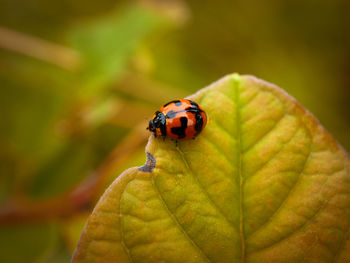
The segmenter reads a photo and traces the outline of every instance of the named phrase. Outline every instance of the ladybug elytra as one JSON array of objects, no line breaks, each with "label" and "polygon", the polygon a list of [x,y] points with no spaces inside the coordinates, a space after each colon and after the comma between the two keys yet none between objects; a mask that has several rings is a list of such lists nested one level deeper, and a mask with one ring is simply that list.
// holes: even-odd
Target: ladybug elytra
[{"label": "ladybug elytra", "polygon": [[149,125],[147,129],[154,133],[155,137],[160,136],[164,137],[168,136],[176,140],[184,140],[193,139],[202,131],[206,124],[207,120],[206,114],[202,108],[195,102],[187,99],[179,99],[170,102],[161,107],[160,110],[155,112],[153,119],[149,121]]}]

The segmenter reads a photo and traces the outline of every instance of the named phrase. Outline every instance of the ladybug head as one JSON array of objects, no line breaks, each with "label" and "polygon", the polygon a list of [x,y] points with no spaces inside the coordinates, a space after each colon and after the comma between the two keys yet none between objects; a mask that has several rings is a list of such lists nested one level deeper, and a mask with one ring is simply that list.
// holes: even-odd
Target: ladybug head
[{"label": "ladybug head", "polygon": [[159,135],[166,136],[166,118],[163,113],[162,113],[158,111],[155,114],[153,119],[149,121],[149,125],[148,125],[147,129],[154,133],[155,136]]},{"label": "ladybug head", "polygon": [[156,132],[156,128],[154,122],[154,120],[150,120],[149,123],[148,128],[147,126],[147,130],[151,131],[152,132]]}]

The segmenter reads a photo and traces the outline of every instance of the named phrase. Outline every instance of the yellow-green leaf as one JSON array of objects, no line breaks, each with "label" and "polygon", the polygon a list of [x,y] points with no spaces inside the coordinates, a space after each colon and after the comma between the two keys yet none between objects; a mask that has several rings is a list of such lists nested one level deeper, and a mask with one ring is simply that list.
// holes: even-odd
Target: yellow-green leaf
[{"label": "yellow-green leaf", "polygon": [[97,205],[86,226],[74,257],[73,262],[272,262],[350,262],[349,226],[350,222],[350,163],[348,155],[324,129],[311,114],[280,88],[250,76],[235,75],[228,76],[190,97],[204,108],[208,116],[208,124],[201,134],[194,140],[175,142],[151,136],[146,149],[148,160],[144,167],[128,169],[110,186]]}]

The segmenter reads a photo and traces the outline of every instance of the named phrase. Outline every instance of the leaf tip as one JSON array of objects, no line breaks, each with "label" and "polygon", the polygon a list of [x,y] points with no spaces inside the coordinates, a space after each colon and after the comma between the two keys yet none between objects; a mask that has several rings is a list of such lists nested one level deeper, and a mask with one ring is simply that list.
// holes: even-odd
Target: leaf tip
[{"label": "leaf tip", "polygon": [[238,73],[235,73],[231,74],[231,79],[236,82],[240,82],[242,78],[241,77]]}]

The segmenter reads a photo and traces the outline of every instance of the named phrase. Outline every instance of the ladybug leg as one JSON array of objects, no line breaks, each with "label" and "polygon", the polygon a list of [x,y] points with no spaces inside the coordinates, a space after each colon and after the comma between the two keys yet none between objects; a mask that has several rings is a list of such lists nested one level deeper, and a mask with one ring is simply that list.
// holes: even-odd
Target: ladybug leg
[{"label": "ladybug leg", "polygon": [[176,147],[178,147],[178,140],[175,140]]},{"label": "ladybug leg", "polygon": [[163,137],[163,141],[165,141],[166,137],[164,135]]}]

